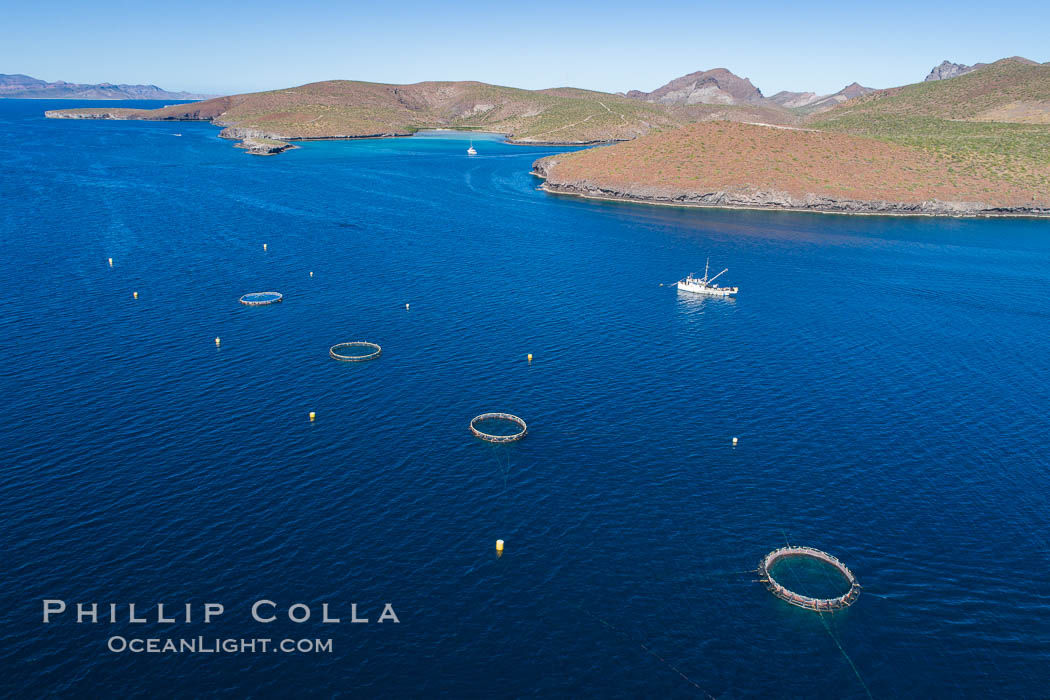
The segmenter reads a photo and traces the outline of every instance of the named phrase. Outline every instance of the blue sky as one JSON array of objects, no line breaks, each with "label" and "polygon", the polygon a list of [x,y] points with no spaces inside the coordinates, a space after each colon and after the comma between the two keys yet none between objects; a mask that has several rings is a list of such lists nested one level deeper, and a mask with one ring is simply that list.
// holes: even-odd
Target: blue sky
[{"label": "blue sky", "polygon": [[753,1],[732,9],[727,3],[683,2],[523,2],[442,4],[409,0],[389,4],[307,0],[299,2],[186,0],[175,2],[109,0],[12,3],[0,10],[5,26],[0,47],[0,73],[25,73],[42,79],[81,82],[153,83],[168,89],[228,93],[284,87],[320,80],[339,78],[405,83],[426,80],[476,80],[531,89],[567,85],[609,91],[650,90],[677,76],[697,70],[723,66],[751,80],[768,95],[783,89],[834,92],[853,80],[876,88],[920,81],[932,66],[945,59],[969,63],[1019,54],[1041,62],[1050,61],[1050,2],[1006,0],[996,3],[885,0],[881,3]]}]

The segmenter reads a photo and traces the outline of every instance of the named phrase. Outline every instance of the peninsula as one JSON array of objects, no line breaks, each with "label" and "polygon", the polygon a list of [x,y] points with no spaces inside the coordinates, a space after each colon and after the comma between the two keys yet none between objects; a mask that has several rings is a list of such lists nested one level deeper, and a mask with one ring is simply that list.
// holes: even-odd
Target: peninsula
[{"label": "peninsula", "polygon": [[369,138],[406,136],[427,128],[448,128],[503,133],[514,143],[583,145],[632,139],[656,128],[674,128],[686,122],[664,108],[617,95],[570,88],[533,91],[473,82],[430,82],[402,85],[337,80],[309,84],[287,89],[230,96],[151,110],[111,108],[87,108],[47,111],[46,116],[56,118],[175,120],[206,120],[224,128],[220,135],[232,139],[260,138],[284,142],[292,140]]}]

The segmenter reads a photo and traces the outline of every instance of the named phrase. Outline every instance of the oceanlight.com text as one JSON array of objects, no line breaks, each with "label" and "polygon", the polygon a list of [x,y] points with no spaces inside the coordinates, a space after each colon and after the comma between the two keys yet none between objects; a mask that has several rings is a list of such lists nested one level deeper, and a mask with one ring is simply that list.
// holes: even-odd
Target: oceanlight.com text
[{"label": "oceanlight.com text", "polygon": [[107,642],[107,649],[114,653],[158,653],[235,654],[270,653],[308,654],[315,653],[333,653],[333,639],[287,639],[275,640],[268,638],[207,638],[202,636],[183,638],[126,638],[122,636],[111,636]]}]

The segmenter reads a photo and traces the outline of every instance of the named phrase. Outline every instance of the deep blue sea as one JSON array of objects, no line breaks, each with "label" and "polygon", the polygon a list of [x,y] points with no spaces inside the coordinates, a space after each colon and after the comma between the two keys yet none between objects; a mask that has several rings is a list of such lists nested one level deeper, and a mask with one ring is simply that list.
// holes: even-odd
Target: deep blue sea
[{"label": "deep blue sea", "polygon": [[[565,697],[1046,697],[1050,692],[1050,435],[1050,221],[858,217],[687,209],[587,201],[544,194],[529,171],[532,161],[557,149],[516,146],[475,135],[476,158],[466,156],[467,135],[443,133],[392,140],[316,142],[269,159],[245,155],[208,124],[44,120],[43,111],[75,102],[0,101],[0,391],[4,400],[0,481],[0,696]],[[759,559],[785,542],[822,548],[849,565],[864,589],[852,608],[827,615],[790,607],[754,580]],[[332,640],[330,653],[140,653],[109,651],[110,639],[197,638]],[[695,299],[660,285],[703,270],[707,257],[740,292],[737,300]],[[530,431],[520,443],[493,446],[470,436],[470,418],[488,411],[514,412]],[[329,346],[354,339],[379,343],[384,354],[370,363],[330,360]],[[248,308],[237,301],[246,292],[283,292],[281,304]],[[178,611],[191,602],[193,622],[157,623],[156,604]],[[250,608],[258,599],[276,602],[277,623],[252,622]],[[826,573],[788,565],[783,575],[818,588]],[[76,623],[77,602],[100,604],[100,623]],[[64,600],[69,610],[43,625],[44,599]],[[311,606],[310,621],[292,624],[285,613],[296,602]],[[203,604],[222,603],[225,613],[204,625]],[[128,602],[151,617],[147,624],[128,623]],[[400,621],[376,624],[386,602]],[[120,604],[117,623],[105,622],[110,602]],[[324,602],[341,624],[321,623]],[[351,603],[369,624],[351,624]]]}]

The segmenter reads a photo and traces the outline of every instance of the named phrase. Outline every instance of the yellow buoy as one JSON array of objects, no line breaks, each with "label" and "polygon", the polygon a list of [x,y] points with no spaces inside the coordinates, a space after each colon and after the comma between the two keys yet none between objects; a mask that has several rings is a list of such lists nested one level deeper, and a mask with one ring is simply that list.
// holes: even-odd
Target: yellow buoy
[{"label": "yellow buoy", "polygon": [[266,251],[267,249],[267,244],[264,243],[263,246],[263,250]]},{"label": "yellow buoy", "polygon": [[221,341],[220,337],[216,337],[215,340],[215,344],[217,347],[220,346]]},{"label": "yellow buoy", "polygon": [[113,267],[113,258],[111,257],[108,258],[108,263],[110,267]]},{"label": "yellow buoy", "polygon": [[527,355],[527,359],[530,363],[533,359],[533,356],[531,353]]},{"label": "yellow buoy", "polygon": [[138,298],[138,293],[139,292],[135,291],[133,293],[133,298],[136,299]]},{"label": "yellow buoy", "polygon": [[733,437],[732,439],[732,443],[735,447],[738,443],[738,439],[737,437]]},{"label": "yellow buoy", "polygon": [[315,415],[316,416],[315,412],[311,411],[309,414],[309,419],[312,423],[315,419]]},{"label": "yellow buoy", "polygon": [[504,542],[501,538],[496,541],[496,551],[498,552],[502,552],[504,548]]}]

